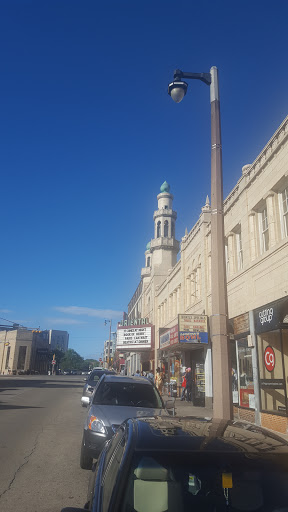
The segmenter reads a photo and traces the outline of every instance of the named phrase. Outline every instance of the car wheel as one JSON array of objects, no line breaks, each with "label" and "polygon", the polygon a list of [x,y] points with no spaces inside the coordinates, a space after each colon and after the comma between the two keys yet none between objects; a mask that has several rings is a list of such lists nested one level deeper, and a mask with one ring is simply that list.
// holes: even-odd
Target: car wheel
[{"label": "car wheel", "polygon": [[89,453],[85,447],[84,442],[82,441],[80,457],[80,467],[83,469],[87,470],[91,470],[92,469],[93,459],[89,454]]}]

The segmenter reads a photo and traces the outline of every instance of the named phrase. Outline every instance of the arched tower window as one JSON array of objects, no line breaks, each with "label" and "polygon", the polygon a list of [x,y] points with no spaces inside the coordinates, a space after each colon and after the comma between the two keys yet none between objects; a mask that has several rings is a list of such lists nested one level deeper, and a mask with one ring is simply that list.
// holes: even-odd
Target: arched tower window
[{"label": "arched tower window", "polygon": [[164,223],[164,237],[168,237],[168,220],[165,220]]},{"label": "arched tower window", "polygon": [[158,239],[161,235],[161,223],[159,220],[157,223],[157,237]]},{"label": "arched tower window", "polygon": [[174,238],[175,236],[175,224],[172,220],[171,225],[171,238]]},{"label": "arched tower window", "polygon": [[147,267],[150,267],[150,257],[147,257]]}]

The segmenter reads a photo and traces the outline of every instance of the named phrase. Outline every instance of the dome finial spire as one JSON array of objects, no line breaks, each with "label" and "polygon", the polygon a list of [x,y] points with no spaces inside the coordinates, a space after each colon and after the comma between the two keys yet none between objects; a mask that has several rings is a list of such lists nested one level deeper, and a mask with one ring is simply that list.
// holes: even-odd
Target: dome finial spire
[{"label": "dome finial spire", "polygon": [[165,182],[161,185],[160,190],[161,193],[168,192],[169,194],[170,190],[170,185],[166,182],[168,181],[163,181]]}]

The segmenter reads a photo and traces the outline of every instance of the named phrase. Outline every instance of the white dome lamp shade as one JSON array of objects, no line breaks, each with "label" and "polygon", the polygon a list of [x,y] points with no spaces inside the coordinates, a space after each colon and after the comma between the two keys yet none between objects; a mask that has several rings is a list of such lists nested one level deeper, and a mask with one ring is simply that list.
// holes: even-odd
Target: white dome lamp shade
[{"label": "white dome lamp shade", "polygon": [[174,81],[168,85],[168,93],[171,97],[176,103],[180,103],[186,94],[188,86],[186,82],[179,80],[175,81]]}]

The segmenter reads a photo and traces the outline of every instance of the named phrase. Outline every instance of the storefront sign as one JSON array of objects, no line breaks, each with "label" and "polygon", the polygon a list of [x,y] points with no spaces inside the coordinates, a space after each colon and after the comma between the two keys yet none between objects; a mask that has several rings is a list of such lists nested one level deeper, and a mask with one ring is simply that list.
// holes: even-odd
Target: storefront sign
[{"label": "storefront sign", "polygon": [[116,350],[121,351],[126,350],[133,351],[141,349],[151,349],[152,335],[152,326],[124,327],[118,327],[117,332],[117,343]]},{"label": "storefront sign", "polygon": [[208,336],[207,315],[178,315],[179,333],[179,342],[191,343],[195,344],[200,343],[208,344]]},{"label": "storefront sign", "polygon": [[162,349],[167,347],[176,343],[178,343],[178,325],[177,325],[167,330],[164,334],[160,335],[160,349]]},{"label": "storefront sign", "polygon": [[170,345],[170,330],[160,336],[160,348],[162,349]]},{"label": "storefront sign", "polygon": [[178,324],[170,329],[170,345],[172,345],[176,343],[178,343]]},{"label": "storefront sign", "polygon": [[249,395],[249,408],[254,409],[255,409],[255,395],[256,394],[252,393],[250,394]]},{"label": "storefront sign", "polygon": [[236,335],[244,333],[249,332],[249,317],[248,313],[245,313],[245,314],[238,316],[233,319],[234,335]]},{"label": "storefront sign", "polygon": [[256,333],[265,332],[271,331],[279,328],[281,323],[281,316],[282,312],[283,300],[279,300],[278,302],[271,303],[259,308],[254,311],[255,325],[255,329]]},{"label": "storefront sign", "polygon": [[266,369],[270,372],[272,372],[274,370],[275,366],[275,353],[272,347],[271,346],[267,346],[264,352],[264,362]]},{"label": "storefront sign", "polygon": [[284,387],[284,379],[260,379],[260,387],[264,389],[283,389]]},{"label": "storefront sign", "polygon": [[[255,408],[255,400],[254,387],[250,388],[246,387],[248,388],[240,388],[240,406],[250,408]],[[250,398],[250,395],[252,395],[252,398]]]}]

